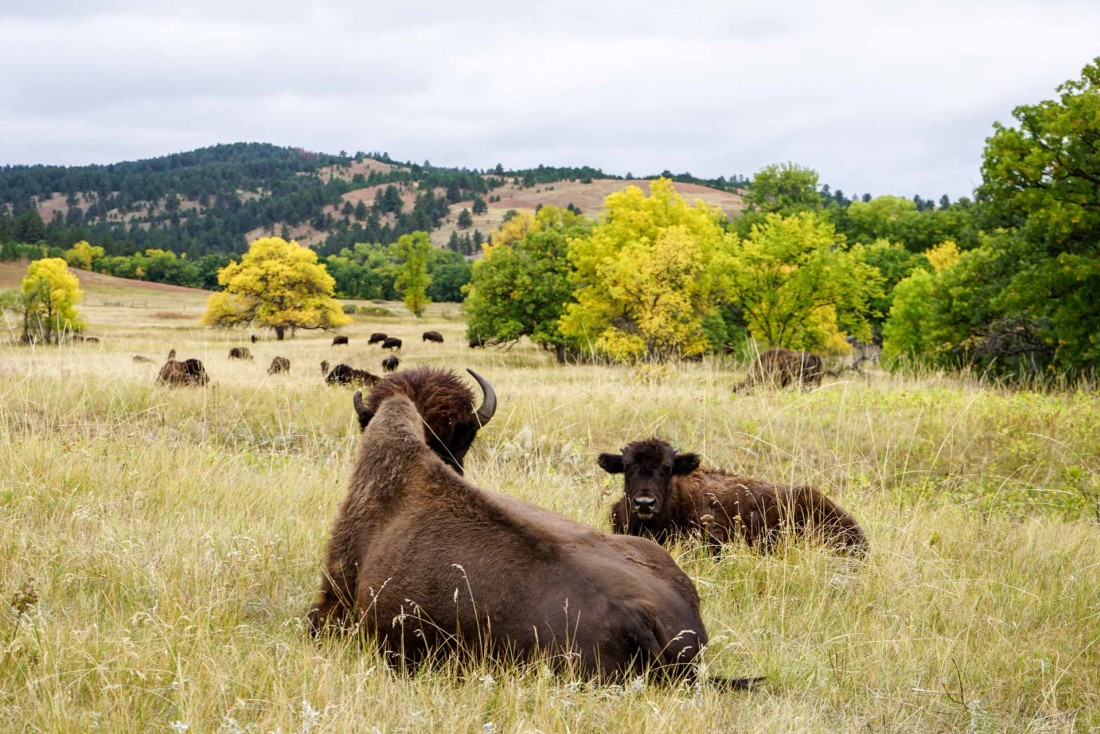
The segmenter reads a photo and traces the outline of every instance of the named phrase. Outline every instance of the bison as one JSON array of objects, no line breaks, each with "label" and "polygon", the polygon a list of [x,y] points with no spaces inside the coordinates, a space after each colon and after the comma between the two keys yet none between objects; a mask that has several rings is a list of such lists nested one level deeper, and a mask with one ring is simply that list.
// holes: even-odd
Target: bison
[{"label": "bison", "polygon": [[400,350],[402,346],[402,341],[400,338],[392,337],[387,337],[382,343],[382,349]]},{"label": "bison", "polygon": [[200,386],[205,385],[210,381],[202,363],[197,359],[188,359],[181,362],[175,359],[176,352],[173,348],[169,353],[167,361],[160,371],[157,380],[161,384],[177,386]]},{"label": "bison", "polygon": [[[351,367],[342,363],[337,365],[330,371],[326,374],[325,381],[330,385],[349,385],[372,386],[378,383],[381,378],[366,371]],[[324,367],[328,363],[322,363]]]},{"label": "bison", "polygon": [[[700,653],[709,639],[699,612],[699,596],[692,582],[661,547],[647,539],[608,535],[546,509],[473,485],[454,472],[429,445],[433,412],[447,406],[447,396],[419,393],[410,397],[393,375],[373,390],[371,416],[362,433],[348,493],[340,506],[327,547],[320,591],[306,618],[311,632],[357,629],[373,640],[388,663],[413,671],[423,662],[453,655],[464,661],[498,660],[523,663],[547,659],[556,668],[597,680],[620,681],[644,674],[658,681],[695,680]],[[722,681],[730,687],[749,687],[751,680]]]},{"label": "bison", "polygon": [[454,372],[426,366],[422,366],[387,376],[370,391],[365,402],[357,392],[353,403],[358,415],[361,429],[367,426],[385,397],[399,393],[407,396],[414,401],[427,426],[429,447],[458,473],[463,474],[463,461],[478,431],[489,423],[495,413],[497,401],[495,392],[491,384],[473,370],[467,370],[481,388],[483,397],[481,406],[474,410],[474,393]]},{"label": "bison", "polygon": [[368,340],[368,346],[376,343],[383,342],[388,338],[388,334],[377,332],[371,334]]},{"label": "bison", "polygon": [[349,340],[346,335],[335,335],[332,341],[332,346],[343,345],[349,345]]},{"label": "bison", "polygon": [[443,343],[444,341],[442,334],[436,331],[427,331],[423,333],[422,338],[424,342]]},{"label": "bison", "polygon": [[734,476],[717,470],[699,468],[700,457],[693,453],[679,453],[663,440],[655,438],[628,444],[620,454],[603,453],[598,456],[598,465],[609,473],[624,474],[624,494],[611,509],[611,522],[614,533],[651,537],[661,544],[686,535],[699,534],[713,550],[739,536],[757,550],[769,553],[784,530],[816,537],[843,551],[859,554],[866,552],[867,539],[854,517],[816,489],[809,487],[794,487]]},{"label": "bison", "polygon": [[396,371],[400,363],[400,359],[395,355],[391,354],[382,360],[381,364],[384,372],[389,373]]},{"label": "bison", "polygon": [[759,353],[752,363],[744,381],[734,387],[733,391],[737,392],[758,385],[765,385],[782,388],[795,383],[803,388],[820,387],[824,373],[824,365],[821,357],[812,353],[776,348]]},{"label": "bison", "polygon": [[281,356],[276,356],[272,361],[267,374],[272,375],[284,373],[289,373],[290,367],[290,363],[289,359]]},{"label": "bison", "polygon": [[486,340],[480,336],[470,336],[468,339],[468,344],[469,348],[484,348],[487,344]]},{"label": "bison", "polygon": [[247,347],[235,347],[230,350],[228,358],[232,360],[246,360],[251,361],[253,360],[253,356]]},{"label": "bison", "polygon": [[146,357],[142,355],[136,355],[132,357],[135,364],[153,364],[155,363],[153,359]]},{"label": "bison", "polygon": [[255,344],[259,341],[259,337],[255,334],[251,334],[253,335],[250,335],[250,339],[251,343]]}]

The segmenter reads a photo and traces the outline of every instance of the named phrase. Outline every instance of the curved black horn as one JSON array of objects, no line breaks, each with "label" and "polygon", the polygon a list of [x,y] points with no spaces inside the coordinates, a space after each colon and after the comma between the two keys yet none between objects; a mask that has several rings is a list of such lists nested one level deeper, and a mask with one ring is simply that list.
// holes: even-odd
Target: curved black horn
[{"label": "curved black horn", "polygon": [[488,424],[496,412],[497,402],[495,392],[491,384],[472,369],[467,368],[467,370],[479,385],[483,392],[483,403],[475,413],[482,427]]}]

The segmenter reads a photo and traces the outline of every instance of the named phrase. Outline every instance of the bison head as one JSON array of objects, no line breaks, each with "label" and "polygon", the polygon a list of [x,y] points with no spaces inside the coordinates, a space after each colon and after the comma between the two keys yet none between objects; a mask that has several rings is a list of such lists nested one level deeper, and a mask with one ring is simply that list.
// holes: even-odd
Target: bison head
[{"label": "bison head", "polygon": [[624,474],[624,491],[632,524],[638,521],[646,523],[665,516],[668,511],[673,477],[690,474],[699,466],[700,458],[696,453],[678,454],[668,443],[658,439],[633,442],[624,447],[619,454],[601,453],[598,458],[598,463],[607,473]]},{"label": "bison head", "polygon": [[366,428],[384,399],[395,394],[405,394],[414,403],[423,421],[428,445],[442,459],[459,473],[463,474],[463,461],[479,429],[490,421],[496,411],[496,396],[491,384],[471,369],[467,370],[481,388],[483,395],[482,405],[474,410],[474,392],[453,372],[425,366],[389,375],[372,388],[366,399],[357,391],[353,401],[359,420],[361,430]]}]

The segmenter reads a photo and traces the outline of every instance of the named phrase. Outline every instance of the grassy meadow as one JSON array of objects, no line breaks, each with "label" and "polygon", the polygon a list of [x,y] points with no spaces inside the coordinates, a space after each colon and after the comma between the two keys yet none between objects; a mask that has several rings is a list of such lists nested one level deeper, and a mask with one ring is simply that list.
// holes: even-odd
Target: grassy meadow
[{"label": "grassy meadow", "polygon": [[[953,377],[905,378],[879,374],[830,380],[817,392],[729,392],[745,370],[719,361],[644,370],[591,366],[558,368],[550,356],[526,344],[505,351],[466,349],[458,307],[433,304],[426,318],[357,316],[348,347],[330,347],[331,335],[306,331],[283,343],[197,327],[203,293],[90,285],[82,313],[101,342],[40,348],[0,344],[0,729],[11,732],[756,732],[1084,732],[1100,729],[1100,399],[1091,391],[1011,391]],[[324,543],[347,482],[357,435],[350,391],[322,384],[321,359],[379,371],[383,353],[365,340],[376,329],[405,338],[403,362],[477,369],[496,386],[501,407],[468,456],[468,478],[607,530],[607,507],[622,482],[598,470],[595,454],[656,433],[703,456],[707,464],[779,481],[816,484],[863,522],[873,548],[865,561],[846,560],[813,545],[790,543],[766,558],[735,545],[717,559],[688,544],[672,552],[698,586],[711,639],[708,669],[726,676],[767,675],[763,689],[734,695],[702,687],[600,686],[555,678],[540,670],[442,668],[404,679],[353,640],[312,641],[302,622],[317,587]],[[155,375],[170,348],[203,360],[213,382],[206,390],[156,387]],[[268,377],[265,369],[276,354],[291,359],[291,375]],[[228,350],[249,345],[256,362],[230,362]],[[444,345],[422,344],[425,328],[444,333]],[[133,363],[137,353],[155,359],[155,365]]]}]

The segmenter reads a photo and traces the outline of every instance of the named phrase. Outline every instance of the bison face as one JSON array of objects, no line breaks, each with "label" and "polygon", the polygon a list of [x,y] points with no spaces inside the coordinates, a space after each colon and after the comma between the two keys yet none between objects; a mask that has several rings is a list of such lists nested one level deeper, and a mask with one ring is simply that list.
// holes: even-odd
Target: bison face
[{"label": "bison face", "polygon": [[646,523],[667,514],[673,476],[688,475],[699,466],[700,460],[698,454],[690,453],[679,454],[667,443],[654,438],[646,441],[634,442],[623,448],[621,454],[601,453],[598,458],[599,465],[607,472],[624,474],[624,492],[631,518]]}]

